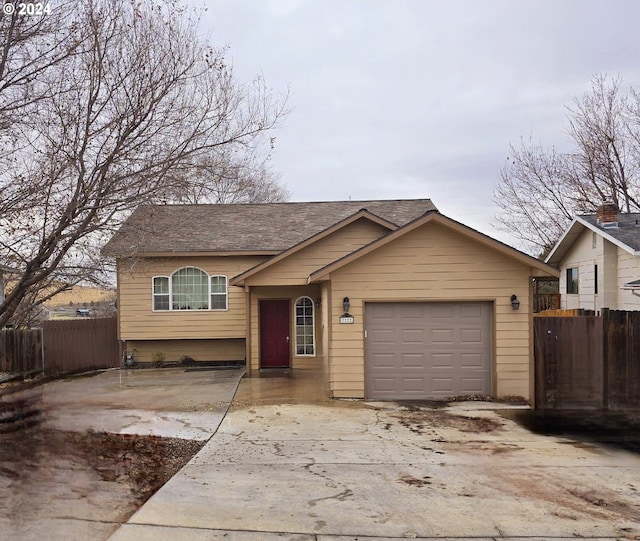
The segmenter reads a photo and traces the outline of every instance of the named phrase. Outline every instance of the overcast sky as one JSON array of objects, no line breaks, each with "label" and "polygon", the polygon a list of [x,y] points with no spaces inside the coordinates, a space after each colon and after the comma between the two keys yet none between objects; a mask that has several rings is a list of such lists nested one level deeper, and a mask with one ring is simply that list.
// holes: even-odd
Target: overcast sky
[{"label": "overcast sky", "polygon": [[292,201],[368,199],[431,198],[442,213],[508,243],[514,241],[491,227],[490,218],[497,210],[491,199],[492,190],[509,152],[509,144],[531,136],[537,142],[566,148],[565,106],[588,90],[595,73],[623,77],[623,88],[640,87],[640,2],[636,0],[461,0],[208,0],[203,26],[216,46],[227,45],[238,77],[246,82],[260,72],[277,92],[290,88],[290,113],[278,131],[273,165],[292,194]]}]

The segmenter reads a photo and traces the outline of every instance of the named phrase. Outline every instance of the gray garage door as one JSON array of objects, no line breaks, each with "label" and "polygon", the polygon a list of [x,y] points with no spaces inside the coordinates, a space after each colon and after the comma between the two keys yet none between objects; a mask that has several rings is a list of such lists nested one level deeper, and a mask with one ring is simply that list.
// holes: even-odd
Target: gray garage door
[{"label": "gray garage door", "polygon": [[491,383],[492,303],[478,302],[459,303],[366,303],[365,308],[365,384],[367,397],[379,399],[412,399],[435,398],[471,394],[491,394]]}]

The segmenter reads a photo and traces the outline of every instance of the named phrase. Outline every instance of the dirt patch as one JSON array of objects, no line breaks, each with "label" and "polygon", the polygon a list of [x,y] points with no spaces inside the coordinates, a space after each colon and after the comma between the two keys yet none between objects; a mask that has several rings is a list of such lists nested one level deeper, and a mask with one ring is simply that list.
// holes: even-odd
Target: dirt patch
[{"label": "dirt patch", "polygon": [[25,528],[43,529],[47,518],[65,517],[86,523],[87,532],[95,539],[107,538],[101,534],[106,524],[114,524],[113,528],[124,522],[201,449],[205,442],[150,436],[124,435],[99,432],[73,432],[53,430],[37,426],[0,434],[0,524],[5,523],[24,533],[24,539],[38,539],[38,534],[27,535]]},{"label": "dirt patch", "polygon": [[431,429],[440,428],[453,428],[462,432],[473,433],[487,433],[497,431],[503,426],[501,422],[493,419],[481,417],[469,417],[450,413],[442,409],[430,409],[426,410],[416,406],[410,405],[403,405],[403,411],[393,414],[400,424],[406,428],[417,434],[421,434],[430,433]]},{"label": "dirt patch", "polygon": [[402,482],[408,485],[418,487],[422,487],[433,484],[430,476],[426,476],[421,479],[407,474],[402,476],[398,479]]}]

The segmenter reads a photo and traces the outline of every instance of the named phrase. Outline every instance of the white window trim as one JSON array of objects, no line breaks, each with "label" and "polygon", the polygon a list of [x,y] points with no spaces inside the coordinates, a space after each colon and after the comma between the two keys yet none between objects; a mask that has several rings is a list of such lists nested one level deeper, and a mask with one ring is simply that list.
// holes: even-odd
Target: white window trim
[{"label": "white window trim", "polygon": [[[177,313],[188,312],[225,312],[229,310],[229,299],[228,276],[221,274],[213,274],[211,275],[201,268],[193,266],[185,266],[175,270],[169,275],[159,275],[153,276],[151,280],[152,302],[152,312],[162,313],[173,312]],[[207,277],[207,294],[208,308],[204,309],[173,309],[173,286],[172,279],[174,274],[181,270],[187,268],[194,268],[204,273]],[[156,294],[154,290],[154,283],[156,278],[168,278],[169,284],[169,308],[166,310],[157,310],[155,307],[155,300]],[[211,308],[211,301],[212,294],[211,287],[211,277],[222,277],[225,281],[225,290],[226,308]],[[315,338],[314,340],[314,350],[315,348]]]},{"label": "white window trim", "polygon": [[[571,296],[576,296],[580,295],[580,269],[579,265],[571,267],[567,266],[564,273],[565,277],[565,294]],[[578,291],[574,293],[574,292],[569,293],[568,291],[569,287],[568,270],[574,270],[574,268],[577,272],[577,287]]]},{"label": "white window trim", "polygon": [[[316,328],[315,305],[312,298],[306,296],[298,297],[294,303],[294,322],[295,340],[295,344],[294,353],[296,357],[316,357],[316,343],[315,332]],[[297,331],[298,327],[297,322],[297,303],[302,299],[307,299],[310,301],[312,310],[312,340],[313,354],[297,354],[298,344],[298,335]]]},{"label": "white window trim", "polygon": [[[163,275],[152,276],[152,308],[153,312],[165,312],[170,311],[171,303],[171,281],[169,276]],[[159,278],[166,278],[168,281],[168,285],[169,293],[168,291],[169,303],[169,309],[165,310],[157,309],[155,307],[155,302],[156,296],[165,296],[168,294],[155,294],[155,280]]]},{"label": "white window trim", "polygon": [[[225,275],[216,274],[218,275],[209,275],[209,281],[208,279],[209,289],[209,310],[214,311],[228,311],[229,302],[228,285],[228,277]],[[211,287],[212,278],[224,278],[225,288],[224,292],[225,304],[225,308],[212,308],[211,300],[213,295],[223,295],[220,293],[216,293],[212,292]]]}]

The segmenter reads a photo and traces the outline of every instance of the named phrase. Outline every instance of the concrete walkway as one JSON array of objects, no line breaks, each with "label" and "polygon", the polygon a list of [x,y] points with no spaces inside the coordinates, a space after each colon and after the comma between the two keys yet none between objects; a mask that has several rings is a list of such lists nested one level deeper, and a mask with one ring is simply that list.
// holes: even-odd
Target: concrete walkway
[{"label": "concrete walkway", "polygon": [[640,455],[566,437],[536,435],[513,421],[520,409],[492,403],[463,402],[446,406],[327,400],[314,371],[299,370],[243,379],[230,409],[216,433],[198,455],[163,487],[111,537],[111,541],[227,540],[240,541],[272,540],[304,541],[406,539],[576,539],[640,539]]}]

